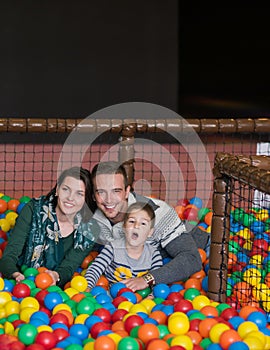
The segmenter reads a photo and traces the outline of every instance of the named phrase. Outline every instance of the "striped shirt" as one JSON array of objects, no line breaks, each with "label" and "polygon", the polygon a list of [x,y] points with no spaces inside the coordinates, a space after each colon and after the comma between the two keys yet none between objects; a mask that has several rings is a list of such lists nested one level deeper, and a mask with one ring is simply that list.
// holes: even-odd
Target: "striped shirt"
[{"label": "striped shirt", "polygon": [[88,268],[85,277],[87,280],[89,288],[93,288],[103,273],[110,283],[114,283],[128,278],[139,277],[151,270],[157,269],[162,266],[162,257],[157,249],[147,242],[145,243],[143,251],[139,259],[134,259],[129,256],[125,247],[125,237],[106,244],[94,261]]}]

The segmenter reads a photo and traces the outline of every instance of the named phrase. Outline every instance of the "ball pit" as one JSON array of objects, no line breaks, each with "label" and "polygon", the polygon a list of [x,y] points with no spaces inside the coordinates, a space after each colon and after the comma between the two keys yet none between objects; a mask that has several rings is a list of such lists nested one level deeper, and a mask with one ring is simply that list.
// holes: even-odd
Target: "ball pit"
[{"label": "ball pit", "polygon": [[[268,251],[269,242],[263,231],[269,224],[269,213],[263,210],[247,214],[242,210],[236,210],[232,215],[232,227],[231,236],[228,287],[228,300],[241,299],[242,305],[236,309],[235,304],[213,302],[207,296],[207,276],[208,262],[206,252],[199,249],[203,269],[185,281],[180,281],[172,285],[160,284],[153,287],[153,299],[149,299],[150,288],[134,293],[119,282],[111,286],[103,275],[90,293],[84,275],[87,268],[98,253],[93,252],[85,258],[80,268],[63,290],[53,285],[43,269],[23,268],[25,280],[17,284],[12,280],[8,280],[0,277],[0,344],[4,350],[128,350],[168,350],[220,350],[225,349],[236,350],[270,349],[270,329],[267,305],[270,288],[270,255],[262,256],[261,251]],[[0,256],[4,250],[9,235],[22,208],[30,200],[26,195],[18,201],[2,194],[0,201]],[[202,230],[210,232],[213,212],[209,209],[203,208],[201,199],[195,197],[190,200],[182,199],[177,203],[176,210],[179,216],[199,226]],[[265,309],[255,302],[257,298],[266,303]],[[242,250],[251,246],[252,254]],[[248,222],[253,224],[249,228],[243,226]],[[241,269],[235,269],[236,264],[240,263]],[[253,300],[252,305],[244,305]]]}]

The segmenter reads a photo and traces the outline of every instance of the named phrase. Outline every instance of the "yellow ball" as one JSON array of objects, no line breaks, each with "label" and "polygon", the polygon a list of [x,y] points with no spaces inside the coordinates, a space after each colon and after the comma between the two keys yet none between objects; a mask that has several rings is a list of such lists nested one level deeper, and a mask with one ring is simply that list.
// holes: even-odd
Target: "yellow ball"
[{"label": "yellow ball", "polygon": [[245,321],[240,324],[237,330],[239,334],[242,339],[246,337],[248,333],[252,332],[253,331],[257,331],[259,330],[257,325],[253,322],[249,321]]},{"label": "yellow ball", "polygon": [[209,337],[213,343],[219,343],[220,336],[221,336],[223,332],[230,329],[231,328],[227,325],[223,323],[217,323],[211,328],[209,333]]},{"label": "yellow ball", "polygon": [[145,306],[141,304],[135,304],[130,308],[129,312],[132,313],[137,314],[139,312],[147,313],[147,310]]},{"label": "yellow ball", "polygon": [[266,340],[266,336],[260,331],[251,331],[251,332],[247,334],[247,336],[243,339],[246,339],[250,337],[255,337],[259,339],[263,345],[263,349],[265,348]]},{"label": "yellow ball", "polygon": [[53,329],[48,325],[41,325],[37,327],[38,333],[39,333],[43,331],[47,331],[52,333],[53,331]]},{"label": "yellow ball", "polygon": [[71,284],[71,287],[80,292],[82,292],[86,291],[87,287],[88,287],[88,283],[85,277],[81,276],[76,276],[74,277],[73,277],[70,284]]},{"label": "yellow ball", "polygon": [[204,306],[210,305],[210,301],[208,297],[203,295],[199,295],[195,297],[192,301],[193,308],[197,310],[201,310]]},{"label": "yellow ball", "polygon": [[18,216],[18,214],[14,212],[10,212],[6,214],[5,218],[9,223],[11,228],[13,228],[15,226],[16,220]]},{"label": "yellow ball", "polygon": [[187,333],[189,329],[190,325],[189,320],[186,314],[180,312],[175,315],[175,314],[170,315],[168,321],[168,328],[170,332],[171,333],[177,335],[183,335]]},{"label": "yellow ball", "polygon": [[12,323],[7,321],[4,323],[4,328],[5,334],[8,334],[13,335],[14,333],[14,327]]},{"label": "yellow ball", "polygon": [[74,324],[84,324],[86,320],[89,316],[89,314],[79,314],[79,315],[75,317],[74,322]]},{"label": "yellow ball", "polygon": [[0,290],[1,292],[4,288],[5,284],[4,279],[0,277]]},{"label": "yellow ball", "polygon": [[64,290],[66,294],[67,294],[70,299],[75,295],[79,293],[78,290],[75,289],[71,287],[69,287]]},{"label": "yellow ball", "polygon": [[174,337],[171,342],[171,346],[181,346],[185,348],[187,350],[191,350],[193,349],[193,345],[192,341],[190,337],[186,335],[178,335]]},{"label": "yellow ball", "polygon": [[58,304],[53,308],[52,313],[53,315],[60,311],[61,310],[66,310],[72,313],[71,307],[68,305],[63,303],[59,303],[61,304]]},{"label": "yellow ball", "polygon": [[139,303],[142,305],[146,308],[148,314],[150,314],[154,306],[156,306],[156,304],[153,300],[149,299],[144,299]]},{"label": "yellow ball", "polygon": [[124,301],[122,302],[118,305],[118,309],[123,309],[127,311],[131,310],[130,309],[134,304],[132,302],[128,301]]},{"label": "yellow ball", "polygon": [[0,227],[4,232],[8,232],[9,231],[11,227],[9,221],[4,218],[3,218],[1,219],[0,220]]},{"label": "yellow ball", "polygon": [[252,336],[253,337],[247,337],[242,341],[245,343],[246,343],[249,349],[250,350],[257,350],[261,349],[263,350],[264,348],[264,346],[260,339],[256,337]]},{"label": "yellow ball", "polygon": [[33,297],[29,297],[31,296],[24,298],[21,302],[20,304],[21,310],[25,308],[31,308],[37,310],[35,311],[39,310],[40,306],[38,301]]},{"label": "yellow ball", "polygon": [[258,269],[254,268],[250,268],[246,270],[245,270],[243,274],[243,280],[248,283],[252,285],[252,286],[256,286],[257,284],[261,282],[261,280],[262,276],[260,271]]},{"label": "yellow ball", "polygon": [[25,322],[28,323],[29,323],[31,315],[37,311],[35,308],[29,307],[23,307],[25,308],[21,309],[20,314],[20,319]]},{"label": "yellow ball", "polygon": [[0,292],[0,306],[4,306],[7,302],[12,300],[12,297],[10,293],[3,291],[4,292]]},{"label": "yellow ball", "polygon": [[20,306],[19,302],[15,301],[16,300],[12,300],[8,302],[7,302],[4,307],[7,316],[14,314],[19,314],[20,310]]},{"label": "yellow ball", "polygon": [[115,343],[117,348],[119,342],[122,338],[119,334],[115,333],[110,333],[106,335],[113,340]]}]

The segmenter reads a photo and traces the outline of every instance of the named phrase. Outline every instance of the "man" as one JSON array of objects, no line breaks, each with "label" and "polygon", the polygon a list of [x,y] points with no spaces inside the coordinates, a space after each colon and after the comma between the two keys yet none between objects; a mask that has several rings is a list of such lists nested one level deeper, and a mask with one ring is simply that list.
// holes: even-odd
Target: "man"
[{"label": "man", "polygon": [[151,237],[151,244],[157,247],[161,250],[162,255],[167,254],[171,259],[168,263],[161,267],[148,273],[142,277],[128,279],[123,281],[127,286],[133,290],[143,289],[154,284],[164,283],[168,284],[177,281],[187,279],[194,273],[202,269],[202,264],[198,249],[199,247],[204,249],[208,243],[209,235],[196,227],[187,224],[181,221],[174,209],[164,201],[136,195],[132,193],[127,181],[127,176],[124,167],[120,164],[116,162],[101,162],[94,167],[92,171],[93,190],[94,192],[93,196],[97,206],[93,218],[97,220],[101,230],[99,244],[103,245],[110,241],[117,239],[123,236],[123,219],[128,206],[137,201],[144,201],[150,204],[154,208],[156,217],[153,235]]}]

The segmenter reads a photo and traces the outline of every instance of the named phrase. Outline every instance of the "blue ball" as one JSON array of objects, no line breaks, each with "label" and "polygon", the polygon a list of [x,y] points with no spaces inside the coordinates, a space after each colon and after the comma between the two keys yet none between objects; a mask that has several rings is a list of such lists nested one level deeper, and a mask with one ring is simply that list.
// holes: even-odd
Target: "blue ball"
[{"label": "blue ball", "polygon": [[112,298],[116,298],[116,297],[118,293],[121,289],[126,288],[126,285],[124,283],[118,282],[116,283],[114,283],[110,288],[110,293],[112,297]]},{"label": "blue ball", "polygon": [[155,285],[153,289],[153,293],[154,297],[166,299],[168,295],[169,295],[171,291],[169,286],[165,284],[162,283],[160,284]]},{"label": "blue ball", "polygon": [[42,324],[47,325],[49,325],[50,321],[50,319],[47,313],[46,313],[42,311],[37,311],[33,313],[30,317],[30,323],[33,320],[39,320],[43,322]]},{"label": "blue ball", "polygon": [[207,348],[207,350],[223,350],[223,349],[220,345],[216,343],[214,343],[210,344]]},{"label": "blue ball", "polygon": [[202,284],[202,288],[206,293],[208,290],[208,276],[206,276],[202,279],[201,286]]},{"label": "blue ball", "polygon": [[99,286],[96,286],[92,288],[91,293],[92,296],[96,296],[100,294],[107,294],[107,292],[103,287]]},{"label": "blue ball", "polygon": [[21,211],[25,205],[27,203],[22,203],[24,202],[20,203],[17,207],[16,211],[19,215],[21,212]]},{"label": "blue ball", "polygon": [[184,286],[180,284],[172,284],[170,287],[170,292],[179,292],[184,289]]},{"label": "blue ball", "polygon": [[57,292],[51,292],[47,294],[44,299],[44,305],[50,310],[51,310],[57,305],[63,302],[62,296]]},{"label": "blue ball", "polygon": [[137,302],[137,298],[135,294],[133,292],[129,291],[124,291],[126,292],[121,293],[121,296],[126,298],[126,299],[134,304],[138,303]]},{"label": "blue ball", "polygon": [[89,316],[87,319],[86,317],[85,324],[90,331],[92,327],[95,323],[102,322],[104,321],[98,316],[96,315],[93,315]]},{"label": "blue ball", "polygon": [[86,325],[82,324],[74,324],[70,326],[69,332],[70,336],[72,336],[81,340],[83,340],[87,338],[89,333],[88,327]]},{"label": "blue ball", "polygon": [[190,199],[189,203],[196,206],[198,209],[201,209],[203,205],[203,204],[202,200],[198,197],[194,197]]},{"label": "blue ball", "polygon": [[229,346],[228,350],[249,350],[249,346],[245,343],[241,341],[238,341],[234,343]]},{"label": "blue ball", "polygon": [[96,299],[97,303],[102,304],[109,303],[113,300],[111,298],[108,294],[100,293],[102,294],[98,294],[96,297]]},{"label": "blue ball", "polygon": [[239,316],[235,316],[231,318],[228,321],[233,327],[234,330],[237,330],[240,324],[244,322],[245,320],[245,319]]},{"label": "blue ball", "polygon": [[56,323],[55,323],[51,325],[50,325],[53,330],[60,328],[62,328],[68,331],[69,329],[69,328],[66,324],[58,322]]},{"label": "blue ball", "polygon": [[259,311],[255,311],[255,312],[250,313],[247,318],[247,321],[250,321],[254,323],[258,326],[259,329],[265,328],[267,324],[267,320],[266,315]]}]

